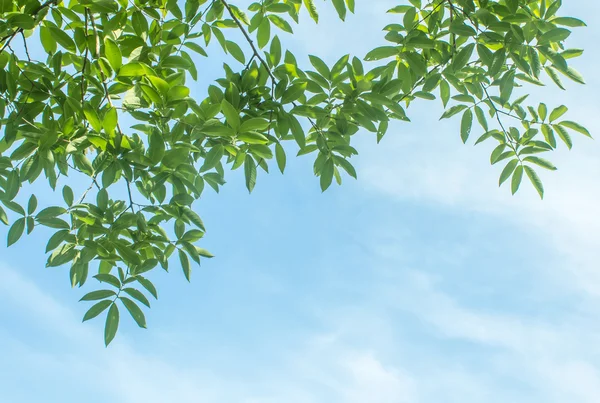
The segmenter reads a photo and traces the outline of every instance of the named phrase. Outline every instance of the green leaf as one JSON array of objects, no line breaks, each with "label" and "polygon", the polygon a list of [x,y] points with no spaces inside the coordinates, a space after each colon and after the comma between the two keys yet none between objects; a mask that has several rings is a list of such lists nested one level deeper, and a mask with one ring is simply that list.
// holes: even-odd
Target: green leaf
[{"label": "green leaf", "polygon": [[[260,131],[265,130],[269,127],[270,124],[268,120],[261,118],[253,118],[243,121],[239,129],[240,132]],[[237,115],[237,110],[236,113]]]},{"label": "green leaf", "polygon": [[571,149],[573,145],[572,140],[569,134],[565,128],[559,125],[553,125],[552,127],[556,133],[558,133],[559,136],[563,142],[567,145],[568,149]]},{"label": "green leaf", "polygon": [[440,84],[440,96],[443,102],[444,109],[447,105],[450,98],[450,86],[447,81],[441,79]]},{"label": "green leaf", "polygon": [[87,120],[95,131],[97,132],[101,132],[102,128],[102,124],[95,109],[93,108],[88,104],[87,103],[84,107],[84,114]]},{"label": "green leaf", "polygon": [[37,213],[36,218],[37,219],[39,220],[47,218],[53,218],[61,215],[67,212],[67,210],[61,207],[56,206],[52,206],[44,209]]},{"label": "green leaf", "polygon": [[280,143],[276,143],[275,148],[275,155],[278,167],[282,174],[284,172],[286,165],[286,155],[284,150]]},{"label": "green leaf", "polygon": [[126,297],[120,296],[119,298],[131,316],[135,321],[139,327],[143,328],[147,328],[145,316],[142,311],[135,302],[130,299]]},{"label": "green leaf", "polygon": [[204,231],[199,230],[195,229],[192,229],[188,231],[181,237],[181,241],[189,242],[191,243],[196,242],[201,239],[204,235]]},{"label": "green leaf", "polygon": [[565,114],[568,110],[568,108],[566,106],[562,105],[553,110],[550,115],[549,120],[551,122],[555,121],[556,120]]},{"label": "green leaf", "polygon": [[111,343],[115,336],[118,329],[119,323],[119,311],[117,306],[114,302],[110,306],[107,316],[105,324],[105,328],[104,335],[105,346],[107,346]]},{"label": "green leaf", "polygon": [[571,33],[571,31],[567,29],[563,28],[554,28],[541,35],[538,41],[538,45],[545,45],[550,43],[554,43],[563,41],[569,37]]},{"label": "green leaf", "polygon": [[367,61],[375,61],[390,57],[399,55],[399,48],[392,46],[382,46],[384,47],[379,47],[368,52],[364,59]]},{"label": "green leaf", "polygon": [[525,158],[524,157],[524,161],[532,163],[549,170],[550,170],[554,171],[558,169],[549,161],[545,160],[545,159],[534,156],[530,156]]},{"label": "green leaf", "polygon": [[104,300],[97,303],[90,308],[84,315],[82,322],[92,319],[96,317],[114,303],[110,300]]},{"label": "green leaf", "polygon": [[136,62],[131,62],[122,66],[119,72],[119,76],[124,77],[131,77],[142,76],[146,74],[146,70],[143,64]]},{"label": "green leaf", "polygon": [[72,206],[74,199],[74,195],[72,189],[67,185],[65,185],[62,190],[63,198],[65,202],[68,206]]},{"label": "green leaf", "polygon": [[591,138],[592,137],[590,133],[586,128],[579,124],[575,122],[571,121],[562,121],[557,124],[559,125],[574,130],[586,136]]},{"label": "green leaf", "polygon": [[188,151],[183,148],[174,148],[166,151],[164,156],[162,162],[165,166],[173,169],[184,163],[188,160]]},{"label": "green leaf", "polygon": [[515,71],[511,70],[504,75],[500,83],[500,97],[503,102],[508,102],[513,92],[514,86]]},{"label": "green leaf", "polygon": [[138,275],[137,277],[136,275],[136,280],[156,299],[158,299],[158,296],[157,291],[155,287],[151,281],[143,277]]},{"label": "green leaf", "polygon": [[52,34],[49,28],[45,26],[40,26],[40,40],[45,51],[49,54],[54,54],[57,49],[57,43]]},{"label": "green leaf", "polygon": [[454,56],[452,64],[453,69],[456,71],[463,69],[469,61],[472,55],[475,48],[475,44],[471,44],[467,45],[463,48]]},{"label": "green leaf", "polygon": [[25,226],[25,218],[23,217],[16,220],[11,227],[8,232],[7,239],[7,247],[9,247],[18,241],[23,234]]},{"label": "green leaf", "polygon": [[544,103],[540,103],[538,107],[538,112],[539,116],[542,121],[546,121],[545,120],[547,116],[547,107]]},{"label": "green leaf", "polygon": [[332,182],[334,171],[334,166],[332,158],[328,158],[325,162],[320,173],[320,187],[323,192],[328,189]]},{"label": "green leaf", "polygon": [[230,41],[226,41],[226,47],[228,52],[239,62],[243,64],[245,64],[246,61],[245,56],[242,50],[239,45],[238,45],[234,42]]},{"label": "green leaf", "polygon": [[477,34],[476,30],[473,28],[465,24],[459,20],[457,20],[451,24],[449,29],[451,33],[453,33],[457,35],[470,37],[471,36],[476,36]]},{"label": "green leaf", "polygon": [[119,289],[121,288],[121,283],[118,278],[112,275],[107,273],[102,273],[104,274],[98,274],[94,276],[98,281],[106,283],[111,285]]},{"label": "green leaf", "polygon": [[92,301],[104,299],[112,297],[116,295],[115,291],[109,290],[97,290],[99,291],[95,291],[88,293],[81,298],[80,301]]},{"label": "green leaf", "polygon": [[247,133],[243,133],[237,136],[238,140],[242,141],[248,144],[260,144],[265,145],[269,143],[269,139],[265,136],[259,133],[254,132],[251,132]]},{"label": "green leaf", "polygon": [[330,80],[331,76],[331,72],[330,70],[324,61],[318,57],[317,56],[309,55],[309,59],[312,65],[320,75],[324,77],[326,80]]},{"label": "green leaf", "polygon": [[31,195],[29,200],[28,202],[27,213],[28,215],[32,215],[35,211],[37,207],[38,203],[37,199],[35,195]]},{"label": "green leaf", "polygon": [[355,11],[355,0],[345,0],[348,10],[352,13],[356,12]]},{"label": "green leaf", "polygon": [[212,258],[215,256],[205,249],[198,247],[195,248],[200,257],[201,256],[207,258]]},{"label": "green leaf", "polygon": [[116,73],[117,73],[122,65],[122,55],[119,46],[111,39],[105,36],[105,53],[110,65]]},{"label": "green leaf", "polygon": [[583,27],[588,26],[581,20],[576,18],[570,17],[557,17],[550,20],[553,24],[566,26],[573,27]]},{"label": "green leaf", "polygon": [[270,39],[270,20],[267,18],[263,18],[262,21],[258,27],[257,34],[257,39],[258,45],[261,50],[263,48],[269,43]]},{"label": "green leaf", "polygon": [[45,251],[46,253],[53,250],[59,246],[69,235],[69,231],[67,230],[60,230],[51,236],[47,243],[47,245]]},{"label": "green leaf", "polygon": [[346,6],[344,0],[332,0],[334,7],[336,10],[340,19],[345,22],[346,12]]},{"label": "green leaf", "polygon": [[281,101],[282,104],[286,104],[294,102],[302,96],[307,88],[307,82],[297,82],[293,84],[283,93]]},{"label": "green leaf", "polygon": [[499,186],[500,186],[512,175],[516,168],[519,162],[518,159],[514,159],[510,161],[509,161],[501,173],[499,180]]},{"label": "green leaf", "polygon": [[102,122],[102,126],[107,134],[113,135],[116,128],[118,124],[118,116],[116,108],[109,107],[104,117]]},{"label": "green leaf", "polygon": [[208,55],[205,50],[201,46],[194,42],[185,42],[184,45],[185,46],[199,54],[203,56],[207,57]]},{"label": "green leaf", "polygon": [[184,99],[188,97],[190,93],[190,89],[187,87],[182,85],[178,85],[170,88],[167,93],[167,100],[171,101],[175,101]]},{"label": "green leaf", "polygon": [[30,15],[26,14],[15,13],[7,15],[7,20],[8,24],[12,27],[19,28],[25,30],[33,29],[35,26],[35,21]]},{"label": "green leaf", "polygon": [[224,147],[220,144],[215,146],[207,153],[205,158],[204,163],[200,169],[200,172],[204,172],[214,168],[218,165],[222,158],[224,154]]},{"label": "green leaf", "polygon": [[335,163],[343,168],[348,174],[349,175],[355,179],[357,179],[357,174],[355,169],[353,166],[347,159],[335,156]]},{"label": "green leaf", "polygon": [[572,80],[580,84],[585,84],[585,80],[581,74],[576,70],[573,67],[569,66],[567,70],[563,73]]},{"label": "green leaf", "polygon": [[565,88],[560,79],[555,69],[550,66],[546,66],[548,67],[545,67],[545,70],[549,76],[553,81],[560,89],[565,90]]},{"label": "green leaf", "polygon": [[127,264],[140,265],[141,261],[139,255],[133,250],[131,246],[122,244],[121,242],[115,242],[114,245],[118,253],[123,259]]},{"label": "green leaf", "polygon": [[467,108],[467,106],[465,105],[455,105],[450,108],[444,112],[445,113],[441,116],[440,120],[444,119],[449,118],[459,113]]},{"label": "green leaf", "polygon": [[519,188],[522,181],[523,173],[523,165],[518,165],[515,170],[512,178],[511,189],[513,195],[517,192]]},{"label": "green leaf", "polygon": [[252,156],[246,155],[244,163],[244,170],[245,174],[246,186],[250,193],[252,192],[255,186],[257,174],[256,165]]},{"label": "green leaf", "polygon": [[163,158],[165,154],[165,150],[166,148],[165,143],[163,138],[158,131],[153,131],[149,138],[149,142],[148,155],[153,164],[158,164]]},{"label": "green leaf", "polygon": [[0,205],[0,221],[6,225],[9,225],[8,217],[7,217],[6,213],[2,207]]},{"label": "green leaf", "polygon": [[240,128],[240,118],[239,113],[227,100],[223,100],[221,104],[221,110],[226,119],[228,124],[237,132]]},{"label": "green leaf", "polygon": [[76,47],[75,43],[71,37],[64,31],[56,27],[49,26],[49,29],[52,36],[56,41],[59,44],[68,51],[75,53],[76,51]]},{"label": "green leaf", "polygon": [[165,68],[169,68],[186,70],[190,67],[190,63],[184,58],[180,56],[170,55],[161,60],[160,65]]},{"label": "green leaf", "polygon": [[467,109],[463,115],[462,117],[461,124],[461,138],[464,144],[465,143],[466,143],[468,139],[471,132],[473,120],[473,114],[471,110]]},{"label": "green leaf", "polygon": [[525,171],[531,182],[534,187],[538,193],[541,199],[543,199],[544,195],[544,190],[543,185],[539,177],[535,171],[535,170],[528,166],[524,166]]},{"label": "green leaf", "polygon": [[427,71],[427,64],[424,58],[420,54],[413,52],[403,52],[401,55],[402,58],[407,61],[411,71],[415,74],[420,77],[426,75]]},{"label": "green leaf", "polygon": [[314,0],[303,0],[304,5],[308,11],[309,14],[312,19],[317,23],[318,23],[319,17],[316,7],[314,4]]},{"label": "green leaf", "polygon": [[141,38],[145,40],[147,36],[148,27],[148,23],[142,12],[138,10],[133,12],[131,19],[132,26],[136,35]]},{"label": "green leaf", "polygon": [[205,231],[205,228],[203,223],[199,215],[192,210],[188,208],[184,210],[184,216],[188,219],[195,225],[202,230]]},{"label": "green leaf", "polygon": [[191,269],[189,260],[185,252],[181,250],[178,250],[179,259],[181,264],[184,275],[187,281],[190,282],[191,280]]}]

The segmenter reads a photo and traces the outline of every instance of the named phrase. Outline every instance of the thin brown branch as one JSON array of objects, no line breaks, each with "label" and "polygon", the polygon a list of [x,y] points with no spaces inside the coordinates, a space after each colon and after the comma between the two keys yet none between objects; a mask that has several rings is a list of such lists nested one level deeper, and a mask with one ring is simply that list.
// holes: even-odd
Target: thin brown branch
[{"label": "thin brown branch", "polygon": [[273,74],[268,64],[262,56],[256,47],[252,39],[247,31],[241,22],[236,16],[231,7],[226,0],[220,0],[228,11],[233,20],[239,28],[242,33],[252,49],[255,57],[264,65],[271,79],[276,82],[277,80]]},{"label": "thin brown branch", "polygon": [[84,192],[80,198],[75,204],[81,204],[85,199],[87,195],[91,190],[94,186],[96,184],[97,186],[96,179],[97,175],[95,173],[93,177],[92,175],[92,182],[89,186]]},{"label": "thin brown branch", "polygon": [[20,32],[23,42],[24,50],[26,55],[29,62],[31,62],[31,57],[29,53],[28,46],[26,40],[25,35],[23,31]]}]

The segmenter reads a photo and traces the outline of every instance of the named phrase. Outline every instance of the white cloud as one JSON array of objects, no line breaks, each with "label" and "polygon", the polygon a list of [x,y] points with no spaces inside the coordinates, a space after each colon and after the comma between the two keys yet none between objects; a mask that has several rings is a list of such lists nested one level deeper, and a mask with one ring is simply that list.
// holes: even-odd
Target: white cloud
[{"label": "white cloud", "polygon": [[[412,396],[414,390],[409,377],[392,368],[386,368],[374,357],[367,352],[357,350],[335,343],[321,341],[300,346],[301,352],[278,366],[261,365],[267,373],[247,373],[243,379],[226,373],[212,372],[210,361],[190,363],[159,356],[154,350],[146,350],[129,339],[125,329],[107,350],[100,345],[100,328],[81,324],[70,309],[62,305],[31,282],[10,268],[0,265],[0,298],[21,316],[20,328],[32,327],[47,339],[59,339],[57,344],[42,343],[36,349],[35,344],[19,341],[19,330],[6,329],[0,333],[0,344],[8,348],[4,355],[4,364],[11,367],[19,389],[26,378],[19,379],[19,374],[60,386],[58,391],[46,393],[47,402],[58,401],[66,403],[80,400],[81,396],[72,395],[67,385],[77,379],[77,385],[101,400],[105,399],[126,403],[161,403],[172,401],[183,403],[215,403],[235,401],[249,403],[286,402],[322,402],[322,393],[333,395],[333,401],[352,403],[365,401],[361,398],[370,396],[373,403],[414,402],[413,398],[404,400],[403,396]],[[0,380],[0,396],[15,392],[15,385],[6,378]],[[313,376],[320,371],[319,378]]]}]

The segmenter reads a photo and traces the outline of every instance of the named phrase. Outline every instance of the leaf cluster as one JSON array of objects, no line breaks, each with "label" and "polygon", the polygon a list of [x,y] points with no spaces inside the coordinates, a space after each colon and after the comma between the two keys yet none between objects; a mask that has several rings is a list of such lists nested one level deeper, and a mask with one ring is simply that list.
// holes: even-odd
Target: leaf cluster
[{"label": "leaf cluster", "polygon": [[[141,306],[150,306],[147,294],[157,298],[157,290],[147,275],[157,268],[168,270],[175,262],[190,281],[193,264],[213,256],[198,245],[206,231],[193,206],[207,188],[219,193],[228,169],[243,169],[247,190],[253,191],[260,171],[267,172],[274,163],[283,174],[289,151],[314,157],[314,172],[323,191],[346,176],[357,177],[351,158],[358,153],[351,143],[358,132],[371,132],[380,142],[392,121],[409,121],[406,110],[416,100],[442,100],[442,120],[460,114],[460,137],[465,144],[477,129],[481,134],[475,143],[495,142],[489,161],[504,164],[499,183],[510,182],[514,194],[526,175],[541,197],[544,190],[536,169],[557,169],[544,155],[557,148],[559,141],[572,148],[571,133],[591,134],[576,122],[563,119],[567,106],[527,105],[527,96],[516,96],[522,86],[543,85],[546,78],[562,89],[564,78],[583,84],[583,78],[568,62],[584,52],[564,46],[572,28],[586,25],[576,18],[558,16],[561,0],[414,0],[390,9],[398,21],[385,27],[385,42],[362,58],[345,55],[330,65],[314,54],[299,60],[280,41],[306,16],[318,23],[319,15],[313,0],[264,0],[250,4],[245,10],[225,0],[70,0],[0,0],[0,220],[8,226],[8,246],[39,226],[53,230],[46,247],[48,267],[68,265],[71,285],[81,287],[87,283],[89,272],[102,288],[88,293],[81,300],[94,302],[83,318],[88,321],[106,311],[105,344],[112,342],[119,324],[119,307],[124,308],[141,328],[147,325]],[[223,73],[203,94],[191,93],[205,57],[224,57]],[[51,189],[62,192],[64,204],[39,207],[35,194],[24,200],[24,191],[36,181],[46,181]],[[355,11],[354,0],[330,0],[340,19]],[[85,178],[90,185],[76,197],[70,182],[73,177]],[[35,53],[28,48],[35,41]]]}]

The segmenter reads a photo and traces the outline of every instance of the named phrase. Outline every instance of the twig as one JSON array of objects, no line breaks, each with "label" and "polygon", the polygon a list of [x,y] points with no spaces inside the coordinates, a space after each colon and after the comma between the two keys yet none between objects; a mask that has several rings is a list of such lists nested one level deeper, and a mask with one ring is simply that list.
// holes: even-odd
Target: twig
[{"label": "twig", "polygon": [[505,137],[508,141],[508,145],[512,150],[522,166],[523,162],[520,156],[517,151],[518,143],[515,147],[515,140],[509,132],[505,128],[500,117],[500,112],[491,98],[486,88],[482,83],[481,86],[486,95],[486,96],[495,112],[496,118],[503,132]]},{"label": "twig", "polygon": [[92,177],[92,182],[82,195],[76,204],[81,204],[84,200],[89,192],[94,186],[95,183],[97,186],[96,179],[97,175],[95,173]]},{"label": "twig", "polygon": [[20,33],[21,34],[24,46],[24,50],[26,54],[28,61],[31,62],[31,59],[28,48],[25,36],[22,30]]},{"label": "twig", "polygon": [[235,15],[231,7],[226,0],[221,0],[221,1],[228,11],[230,15],[236,24],[239,28],[252,49],[255,57],[259,59],[259,60],[265,67],[270,77],[273,81],[277,81],[270,68],[268,64],[259,52],[249,34],[246,30],[241,22]]},{"label": "twig", "polygon": [[133,199],[131,189],[131,185],[129,179],[125,177],[125,179],[127,187],[129,201],[130,203],[129,208],[131,208],[132,212],[135,213],[135,211],[133,207],[136,203],[133,202]]}]

